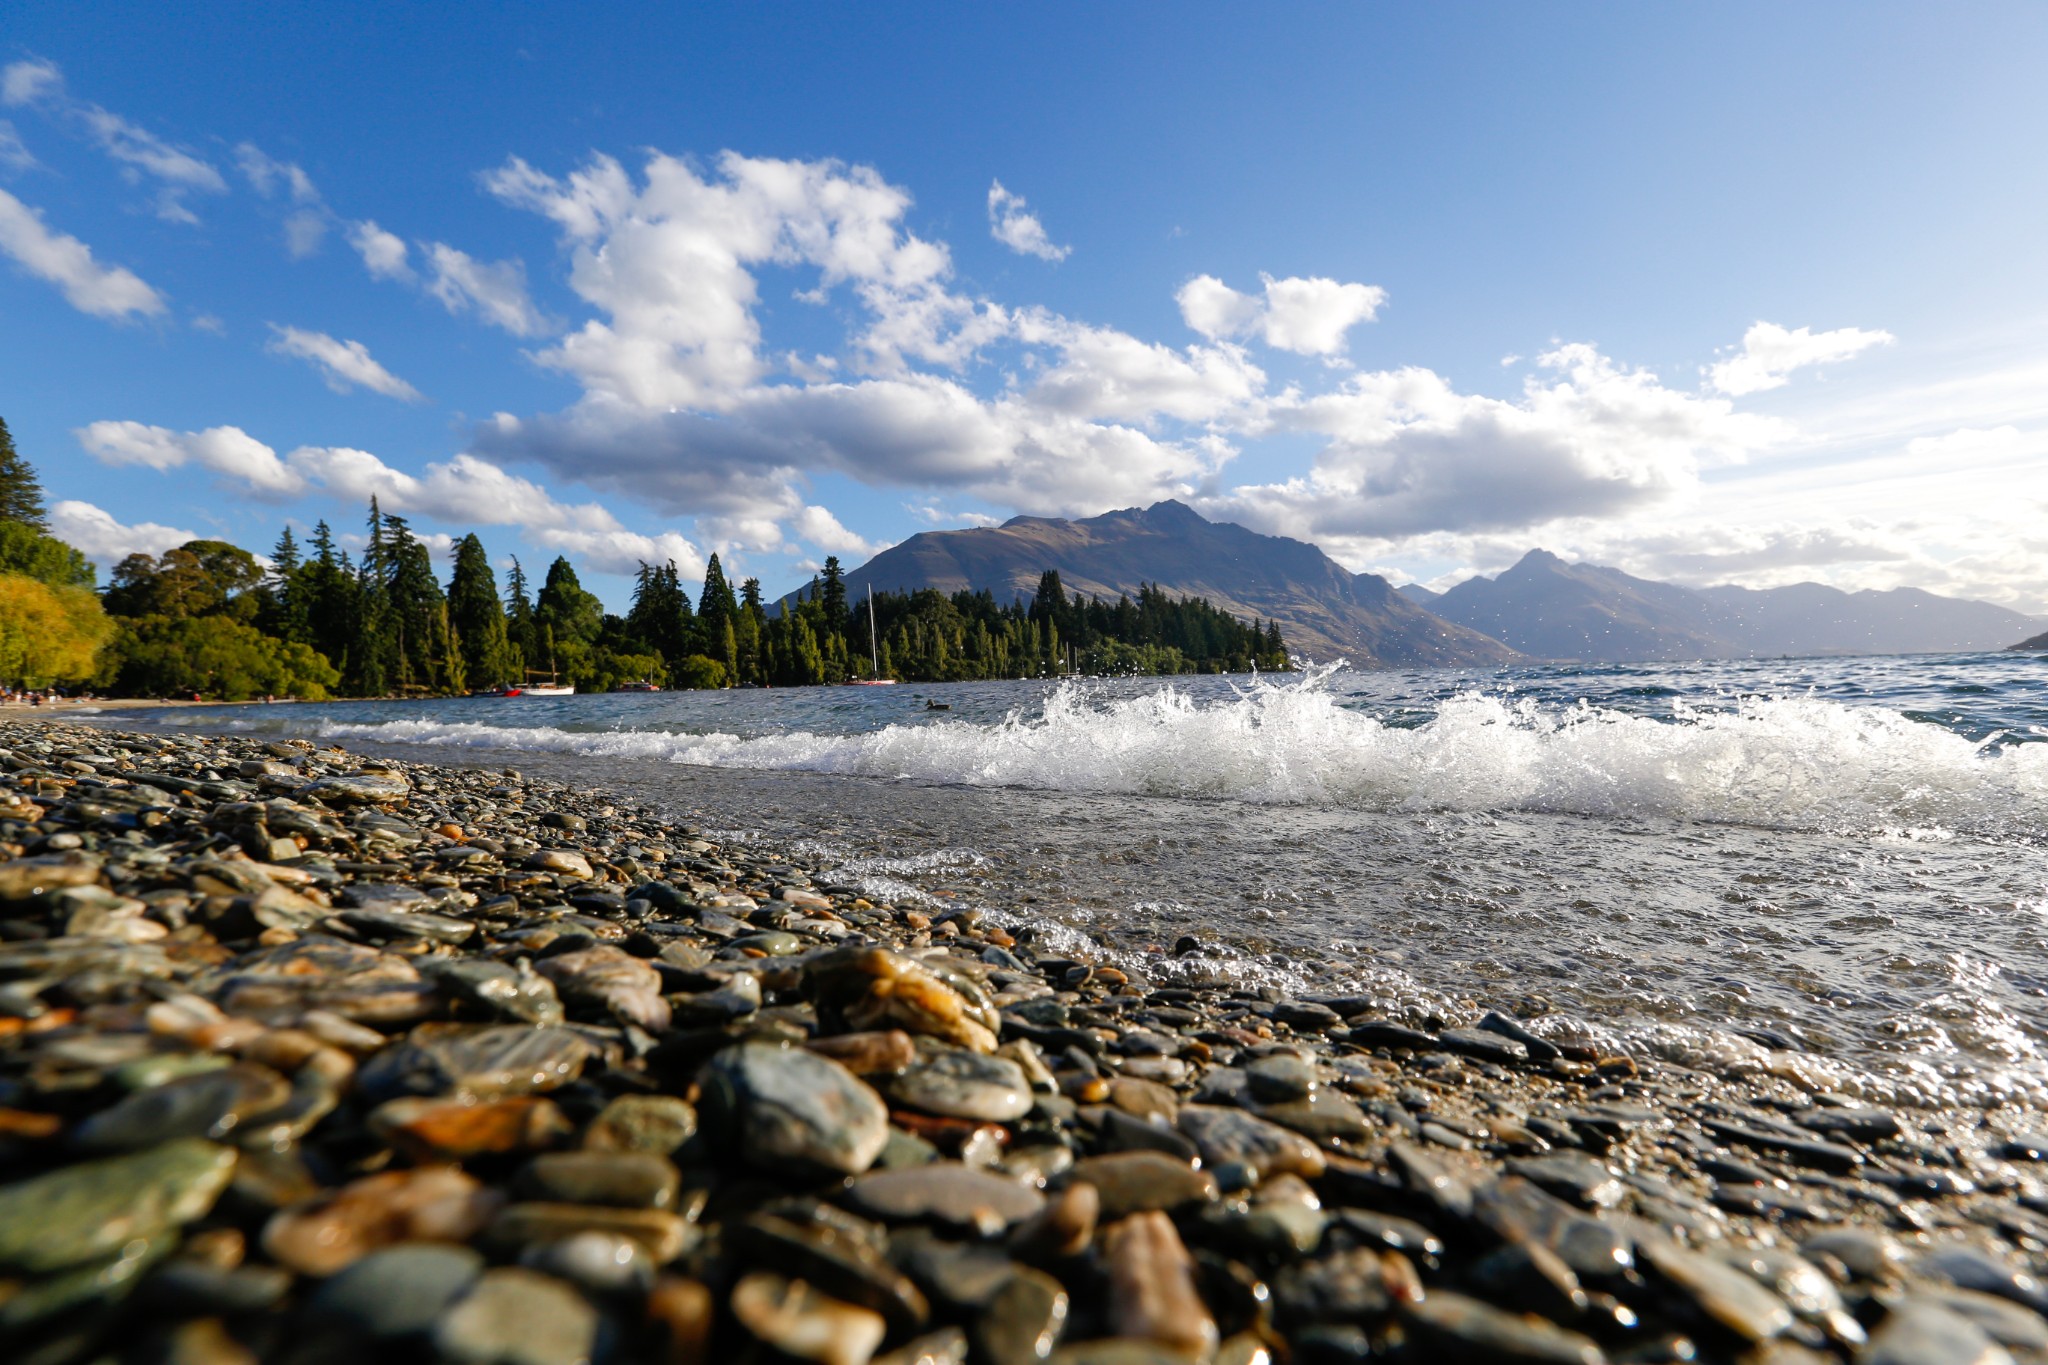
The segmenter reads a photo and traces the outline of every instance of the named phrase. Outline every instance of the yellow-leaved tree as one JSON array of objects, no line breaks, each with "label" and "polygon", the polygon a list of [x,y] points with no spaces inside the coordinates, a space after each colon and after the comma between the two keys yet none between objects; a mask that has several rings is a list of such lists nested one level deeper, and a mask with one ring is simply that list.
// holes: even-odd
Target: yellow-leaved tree
[{"label": "yellow-leaved tree", "polygon": [[22,574],[0,572],[0,680],[36,688],[83,681],[94,676],[101,648],[111,639],[115,628],[90,588],[46,583]]}]

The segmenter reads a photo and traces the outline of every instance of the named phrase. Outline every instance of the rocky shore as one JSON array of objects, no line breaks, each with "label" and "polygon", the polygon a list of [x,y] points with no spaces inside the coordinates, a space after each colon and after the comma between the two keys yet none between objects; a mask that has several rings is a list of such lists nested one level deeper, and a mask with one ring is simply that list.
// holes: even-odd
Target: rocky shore
[{"label": "rocky shore", "polygon": [[1295,998],[1181,971],[1169,983],[1054,953],[1025,920],[874,902],[751,842],[732,843],[507,772],[375,762],[316,746],[0,721],[0,1359],[215,1365],[434,1360],[480,1365],[612,1362],[1162,1363],[1856,1361],[1901,1365],[2047,1359],[2048,1145],[2030,1114],[1889,1112],[1774,1076],[1739,1080],[1547,1041],[1541,1021],[1396,1017],[1373,998]]}]

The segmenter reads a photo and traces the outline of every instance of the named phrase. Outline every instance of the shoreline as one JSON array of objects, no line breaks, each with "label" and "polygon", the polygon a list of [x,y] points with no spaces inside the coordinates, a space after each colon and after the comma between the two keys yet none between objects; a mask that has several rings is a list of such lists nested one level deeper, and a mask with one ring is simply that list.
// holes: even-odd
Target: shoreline
[{"label": "shoreline", "polygon": [[[494,1343],[561,1341],[565,1364],[611,1341],[613,1360],[724,1360],[766,1343],[800,1359],[840,1362],[1044,1358],[1073,1362],[1343,1360],[1858,1360],[1872,1334],[1902,1361],[2048,1359],[2048,1299],[2029,1277],[2048,1238],[2038,1114],[1874,1110],[1798,1088],[1795,1073],[1744,1083],[1647,1059],[1560,1048],[1511,1018],[1387,1018],[1378,1002],[1181,979],[1170,986],[1050,951],[978,914],[874,903],[759,842],[719,845],[648,812],[483,766],[361,759],[309,743],[48,726],[77,714],[0,710],[0,1135],[10,1170],[0,1201],[0,1338],[67,1361],[133,1343],[212,1333],[256,1359],[297,1359],[321,1333],[360,1349],[427,1340],[447,1359],[503,1359]],[[129,1208],[140,1253],[101,1228]]]}]

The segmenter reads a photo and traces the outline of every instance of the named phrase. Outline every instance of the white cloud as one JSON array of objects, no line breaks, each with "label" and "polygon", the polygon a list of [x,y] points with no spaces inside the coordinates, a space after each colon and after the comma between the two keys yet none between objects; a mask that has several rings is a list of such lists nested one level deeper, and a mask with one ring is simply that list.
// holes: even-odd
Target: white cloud
[{"label": "white cloud", "polygon": [[792,521],[791,528],[796,537],[830,554],[856,554],[866,559],[886,547],[885,543],[872,541],[846,528],[831,511],[822,506],[810,505],[803,508]]},{"label": "white cloud", "polygon": [[211,470],[265,500],[283,500],[318,493],[347,504],[361,505],[376,496],[384,510],[460,526],[517,526],[531,542],[571,555],[597,572],[628,573],[639,562],[675,560],[686,573],[701,573],[705,561],[693,542],[677,532],[646,534],[627,530],[608,509],[597,503],[567,504],[556,499],[541,486],[465,453],[427,466],[418,476],[393,468],[371,452],[345,447],[301,446],[284,455],[237,427],[219,427],[197,432],[180,432],[131,421],[100,421],[75,433],[82,447],[104,463],[169,470],[192,464]]},{"label": "white cloud", "polygon": [[226,336],[227,327],[224,321],[216,315],[208,314],[194,314],[189,323],[194,330],[217,336]]},{"label": "white cloud", "polygon": [[1350,328],[1373,320],[1387,297],[1384,288],[1317,277],[1291,277],[1280,279],[1262,273],[1262,294],[1245,294],[1208,275],[1197,276],[1182,287],[1176,297],[1188,327],[1213,339],[1256,336],[1268,346],[1304,355],[1335,357],[1343,353]]},{"label": "white cloud", "polygon": [[1206,499],[1205,507],[1264,529],[1297,536],[1396,537],[1430,532],[1529,528],[1560,517],[1610,515],[1655,504],[1692,485],[1702,464],[1735,462],[1788,433],[1781,423],[1735,412],[1730,402],[1666,389],[1651,372],[1623,368],[1586,345],[1565,345],[1542,356],[1517,401],[1458,393],[1447,380],[1421,367],[1356,375],[1339,390],[1276,407],[1275,423],[1330,438],[1308,477],[1244,487]]},{"label": "white cloud", "polygon": [[257,193],[266,199],[282,197],[294,207],[284,218],[284,238],[291,259],[304,259],[317,253],[333,220],[333,216],[311,178],[298,164],[274,159],[253,143],[243,142],[236,147],[237,165]]},{"label": "white cloud", "polygon": [[422,246],[430,274],[425,288],[453,314],[473,308],[483,320],[517,336],[534,336],[548,330],[548,323],[528,298],[523,265],[517,260],[483,263],[448,245],[436,242]]},{"label": "white cloud", "polygon": [[8,120],[0,119],[0,166],[9,170],[20,171],[33,168],[38,164],[35,157],[30,153],[14,125]]},{"label": "white cloud", "polygon": [[196,224],[199,220],[184,199],[189,192],[225,194],[228,184],[213,164],[95,103],[78,100],[68,94],[60,69],[45,59],[33,59],[14,63],[0,71],[0,105],[43,108],[81,129],[136,182],[148,178],[159,184],[153,206],[156,216],[173,223]]},{"label": "white cloud", "polygon": [[400,237],[383,229],[373,220],[363,220],[350,225],[347,235],[351,244],[361,257],[369,274],[374,278],[409,282],[416,277],[408,259],[408,247]]},{"label": "white cloud", "polygon": [[55,64],[45,59],[28,59],[13,63],[0,70],[0,105],[11,107],[24,107],[61,95],[64,86],[61,72]]},{"label": "white cloud", "polygon": [[424,396],[409,383],[393,374],[373,358],[361,342],[338,339],[323,333],[270,324],[275,337],[267,348],[273,353],[307,360],[320,370],[328,387],[336,393],[346,393],[357,386],[410,403],[425,402]]},{"label": "white cloud", "polygon": [[90,503],[73,500],[56,501],[50,508],[49,519],[52,534],[80,551],[107,570],[131,553],[158,554],[199,537],[193,531],[147,522],[124,526],[112,514]]},{"label": "white cloud", "polygon": [[1040,219],[1028,210],[1024,198],[1007,190],[999,181],[992,181],[987,200],[991,237],[1018,253],[1053,262],[1063,261],[1071,254],[1071,247],[1053,244]]},{"label": "white cloud", "polygon": [[284,500],[302,495],[308,488],[304,474],[281,461],[274,450],[237,427],[224,426],[184,433],[131,421],[97,421],[73,433],[84,449],[106,464],[118,466],[139,465],[163,472],[192,463],[241,484],[245,490],[268,501]]},{"label": "white cloud", "polygon": [[75,237],[50,229],[37,211],[0,189],[0,252],[12,257],[25,271],[58,287],[75,309],[98,317],[119,319],[137,315],[158,316],[167,310],[163,296],[130,270],[100,264],[86,245]]},{"label": "white cloud", "polygon": [[1706,372],[1709,388],[1734,397],[1784,386],[1796,369],[1851,358],[1872,347],[1892,343],[1895,339],[1889,332],[1849,327],[1818,333],[1805,326],[1795,330],[1761,320],[1748,328],[1738,353],[1709,367]]}]

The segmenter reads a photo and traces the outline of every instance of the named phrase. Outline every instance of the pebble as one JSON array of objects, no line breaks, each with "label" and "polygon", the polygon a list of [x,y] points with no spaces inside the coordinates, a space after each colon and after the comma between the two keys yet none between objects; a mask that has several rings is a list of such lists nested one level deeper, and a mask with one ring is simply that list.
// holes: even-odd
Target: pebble
[{"label": "pebble", "polygon": [[60,1270],[117,1254],[132,1241],[154,1239],[207,1215],[234,1175],[236,1152],[200,1139],[184,1138],[130,1155],[79,1163],[0,1187],[0,1268],[36,1273]]},{"label": "pebble", "polygon": [[365,1255],[323,1283],[308,1301],[308,1313],[317,1321],[348,1333],[378,1340],[425,1337],[451,1303],[469,1291],[485,1271],[484,1257],[467,1247],[416,1243],[387,1248]]},{"label": "pebble", "polygon": [[991,1237],[1039,1212],[1045,1206],[1045,1197],[1025,1185],[956,1163],[943,1162],[902,1170],[874,1172],[855,1178],[844,1196],[849,1207],[865,1216],[889,1222],[929,1221]]},{"label": "pebble", "polygon": [[587,1298],[557,1278],[520,1267],[502,1267],[487,1271],[467,1294],[442,1313],[432,1332],[434,1350],[451,1365],[587,1365],[594,1355],[600,1327],[597,1311]]},{"label": "pebble", "polygon": [[791,1280],[769,1272],[757,1272],[744,1277],[732,1290],[731,1305],[735,1317],[758,1339],[790,1357],[823,1365],[867,1365],[887,1333],[886,1324],[879,1314],[829,1297],[800,1280]]},{"label": "pebble", "polygon": [[1110,1286],[1110,1320],[1117,1336],[1151,1341],[1189,1355],[1200,1357],[1213,1353],[1220,1339],[1217,1327],[1196,1286],[1194,1264],[1170,1220],[1161,1212],[1136,1213],[1107,1227],[1103,1235],[1103,1254]]},{"label": "pebble", "polygon": [[836,1062],[803,1050],[762,1043],[746,1043],[720,1051],[713,1062],[709,1082],[718,1087],[722,1102],[737,1110],[739,1149],[744,1161],[773,1170],[790,1161],[850,1176],[865,1171],[880,1153],[888,1137],[888,1112],[879,1095]]}]

